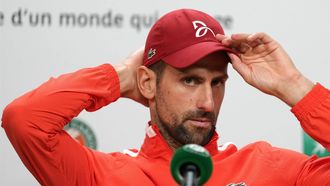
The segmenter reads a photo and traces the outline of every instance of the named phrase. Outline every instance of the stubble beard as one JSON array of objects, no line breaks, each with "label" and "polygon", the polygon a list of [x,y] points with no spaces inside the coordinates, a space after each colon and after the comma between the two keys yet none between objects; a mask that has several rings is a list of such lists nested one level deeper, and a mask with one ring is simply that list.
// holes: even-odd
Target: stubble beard
[{"label": "stubble beard", "polygon": [[[186,144],[198,144],[203,146],[207,144],[211,139],[214,134],[216,129],[215,125],[216,121],[216,117],[214,113],[199,110],[193,111],[187,111],[180,116],[173,114],[175,113],[170,113],[169,119],[166,121],[162,116],[161,110],[166,111],[166,109],[160,109],[156,100],[156,105],[157,125],[162,135],[168,143],[175,143],[175,146],[180,146]],[[197,118],[202,118],[200,117],[206,118],[211,121],[210,127],[200,127],[192,126],[188,121]]]}]

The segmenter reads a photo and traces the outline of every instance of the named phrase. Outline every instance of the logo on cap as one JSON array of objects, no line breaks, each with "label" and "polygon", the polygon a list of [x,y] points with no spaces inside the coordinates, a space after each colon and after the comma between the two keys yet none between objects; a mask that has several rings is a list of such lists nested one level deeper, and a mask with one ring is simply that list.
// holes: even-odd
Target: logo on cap
[{"label": "logo on cap", "polygon": [[206,35],[209,30],[213,35],[214,36],[215,36],[214,32],[208,27],[207,26],[204,22],[197,20],[196,20],[192,22],[193,26],[196,31],[195,36],[197,37],[201,37]]},{"label": "logo on cap", "polygon": [[148,59],[151,59],[156,53],[156,49],[154,49],[150,48],[148,52]]}]

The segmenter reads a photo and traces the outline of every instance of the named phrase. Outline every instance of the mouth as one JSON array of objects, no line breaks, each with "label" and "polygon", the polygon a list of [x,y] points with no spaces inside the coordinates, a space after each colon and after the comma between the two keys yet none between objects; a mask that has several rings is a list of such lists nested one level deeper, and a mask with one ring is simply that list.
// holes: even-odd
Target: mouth
[{"label": "mouth", "polygon": [[192,119],[189,119],[190,123],[195,126],[201,128],[207,128],[212,125],[212,121],[210,119],[204,118],[196,118]]}]

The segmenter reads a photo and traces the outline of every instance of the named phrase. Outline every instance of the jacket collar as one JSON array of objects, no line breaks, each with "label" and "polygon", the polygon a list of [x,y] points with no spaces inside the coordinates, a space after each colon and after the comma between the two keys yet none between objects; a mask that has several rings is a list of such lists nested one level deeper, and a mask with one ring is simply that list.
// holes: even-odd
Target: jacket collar
[{"label": "jacket collar", "polygon": [[[173,155],[173,152],[163,137],[160,133],[157,126],[152,124],[151,125],[150,121],[146,129],[146,134],[143,145],[142,146],[140,150],[139,155],[145,156],[149,158],[161,158],[170,161]],[[217,144],[218,136],[217,132],[215,132],[211,139],[209,143],[204,146],[209,152],[212,156],[218,153],[218,146]]]}]

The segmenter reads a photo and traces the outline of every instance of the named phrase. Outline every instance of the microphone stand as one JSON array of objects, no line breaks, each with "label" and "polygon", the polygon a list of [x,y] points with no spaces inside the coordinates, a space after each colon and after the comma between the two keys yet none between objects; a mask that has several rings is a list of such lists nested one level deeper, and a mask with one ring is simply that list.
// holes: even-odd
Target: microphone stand
[{"label": "microphone stand", "polygon": [[187,165],[184,167],[183,174],[184,179],[181,185],[182,186],[198,186],[197,178],[198,176],[198,170],[196,166],[191,164],[189,165]]}]

